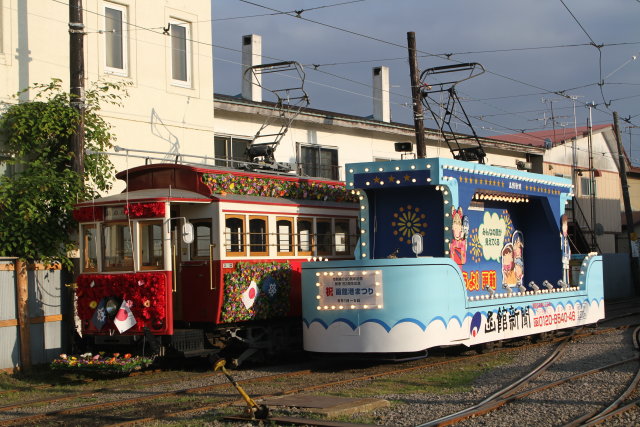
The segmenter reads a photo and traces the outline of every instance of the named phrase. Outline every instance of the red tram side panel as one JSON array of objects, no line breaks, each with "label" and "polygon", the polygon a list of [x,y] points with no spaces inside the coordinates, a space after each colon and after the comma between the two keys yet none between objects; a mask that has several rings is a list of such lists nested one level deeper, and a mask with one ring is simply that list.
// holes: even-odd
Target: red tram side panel
[{"label": "red tram side panel", "polygon": [[[342,183],[307,179],[286,175],[250,173],[223,169],[208,169],[171,164],[141,166],[117,175],[128,182],[124,193],[79,204],[74,212],[80,226],[81,275],[77,279],[77,314],[80,319],[82,335],[97,343],[131,344],[137,342],[145,332],[168,338],[182,329],[209,331],[224,325],[241,325],[286,318],[299,318],[301,314],[301,263],[313,259],[351,259],[356,241],[358,207]],[[191,223],[193,231],[183,226]]]}]

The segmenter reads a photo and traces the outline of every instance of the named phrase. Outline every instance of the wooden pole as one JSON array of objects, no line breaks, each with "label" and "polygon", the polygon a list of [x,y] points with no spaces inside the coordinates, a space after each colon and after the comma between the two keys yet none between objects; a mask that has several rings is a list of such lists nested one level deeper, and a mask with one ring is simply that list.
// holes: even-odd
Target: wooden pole
[{"label": "wooden pole", "polygon": [[84,120],[85,98],[84,73],[84,43],[83,45],[84,32],[82,0],[69,0],[69,7],[70,62],[70,83],[71,105],[78,111],[80,118],[75,131],[71,138],[72,149],[74,154],[73,163],[73,169],[83,180],[84,172]]},{"label": "wooden pole", "polygon": [[640,275],[638,258],[633,256],[631,245],[632,244],[633,218],[629,192],[629,188],[627,180],[626,165],[626,161],[623,154],[622,140],[618,120],[618,113],[613,111],[614,129],[617,142],[619,175],[621,180],[623,200],[625,210],[626,230],[629,247],[631,273],[634,287],[636,291],[636,294],[640,294]]},{"label": "wooden pole", "polygon": [[30,346],[30,329],[28,305],[28,290],[27,265],[24,259],[18,258],[15,263],[16,287],[17,311],[17,317],[19,329],[20,353],[20,366],[23,371],[28,371],[31,369]]},{"label": "wooden pole", "polygon": [[412,97],[414,119],[414,123],[416,138],[416,150],[418,159],[426,157],[426,145],[424,135],[424,117],[422,107],[421,93],[419,83],[418,67],[417,60],[415,34],[414,32],[408,32],[407,34],[409,59]]}]

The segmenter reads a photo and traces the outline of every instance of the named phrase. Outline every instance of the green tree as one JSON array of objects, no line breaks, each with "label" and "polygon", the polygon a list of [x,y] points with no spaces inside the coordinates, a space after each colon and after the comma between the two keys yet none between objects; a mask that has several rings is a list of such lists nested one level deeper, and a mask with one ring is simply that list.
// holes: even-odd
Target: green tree
[{"label": "green tree", "polygon": [[[36,260],[47,262],[60,261],[69,268],[71,264],[67,254],[74,246],[70,233],[76,226],[72,216],[74,203],[94,197],[100,191],[109,190],[114,174],[114,168],[107,156],[99,154],[85,155],[85,174],[83,178],[72,170],[73,150],[71,139],[80,118],[78,111],[70,106],[70,95],[61,89],[61,81],[55,78],[50,84],[37,84],[28,90],[36,94],[30,102],[3,105],[5,111],[0,118],[0,160],[14,172],[0,177],[0,256],[15,256],[30,262]],[[120,105],[121,99],[126,93],[126,83],[99,82],[86,91],[85,110],[85,150],[106,151],[113,146],[114,138],[110,131],[111,127],[99,114],[101,105],[105,103]]]}]

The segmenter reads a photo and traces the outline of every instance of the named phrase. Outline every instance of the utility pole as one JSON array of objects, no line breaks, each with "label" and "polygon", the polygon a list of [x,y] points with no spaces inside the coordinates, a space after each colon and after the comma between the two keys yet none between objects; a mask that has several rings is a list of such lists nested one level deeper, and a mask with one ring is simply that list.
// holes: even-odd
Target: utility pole
[{"label": "utility pole", "polygon": [[[78,113],[79,119],[74,133],[71,137],[71,148],[73,152],[73,160],[72,169],[79,175],[80,185],[84,184],[85,125],[84,121],[85,105],[84,34],[83,13],[82,0],[69,0],[69,39],[70,99],[71,105]],[[73,291],[68,294],[70,310],[65,315],[68,327],[69,337],[76,337],[74,314],[75,309]],[[76,275],[79,270],[79,260],[74,260],[74,268]],[[74,338],[71,338],[71,348],[74,349]]]},{"label": "utility pole", "polygon": [[596,192],[595,173],[593,159],[593,154],[592,141],[593,136],[592,115],[592,108],[589,104],[588,133],[587,141],[588,143],[588,167],[589,175],[590,197],[590,218],[591,226],[590,224],[591,232],[591,250],[594,251],[598,248],[596,233],[596,228],[597,224],[596,219],[596,205],[595,190]]},{"label": "utility pole", "polygon": [[75,131],[71,138],[71,143],[74,155],[73,160],[73,170],[79,174],[82,180],[84,177],[84,114],[85,104],[84,69],[84,30],[82,0],[69,0],[69,12],[70,58],[70,84],[71,106],[78,111],[80,117]]},{"label": "utility pole", "polygon": [[640,276],[638,258],[633,256],[632,246],[633,218],[629,193],[629,188],[627,180],[626,168],[626,164],[623,152],[623,147],[618,120],[618,113],[614,111],[613,115],[614,125],[614,129],[617,141],[618,157],[619,175],[621,180],[622,188],[623,201],[625,209],[626,228],[629,245],[630,263],[633,284],[637,294],[640,294]]},{"label": "utility pole", "polygon": [[417,157],[422,158],[426,157],[426,145],[424,135],[424,117],[422,107],[421,93],[419,83],[419,76],[416,51],[415,32],[408,32],[407,34],[409,59],[413,109],[414,119],[414,124],[416,136],[416,143]]}]

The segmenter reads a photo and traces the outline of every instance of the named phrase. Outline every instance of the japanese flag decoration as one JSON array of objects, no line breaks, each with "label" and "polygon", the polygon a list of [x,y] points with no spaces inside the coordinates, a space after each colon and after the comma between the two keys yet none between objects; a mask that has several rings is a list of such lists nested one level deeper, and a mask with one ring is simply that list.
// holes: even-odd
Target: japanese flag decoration
[{"label": "japanese flag decoration", "polygon": [[259,290],[255,281],[251,281],[249,286],[242,294],[241,298],[244,305],[248,310],[253,306],[256,299],[258,295]]},{"label": "japanese flag decoration", "polygon": [[131,311],[129,306],[126,300],[124,300],[121,305],[114,319],[114,323],[119,332],[122,333],[128,330],[136,324],[137,322]]}]

